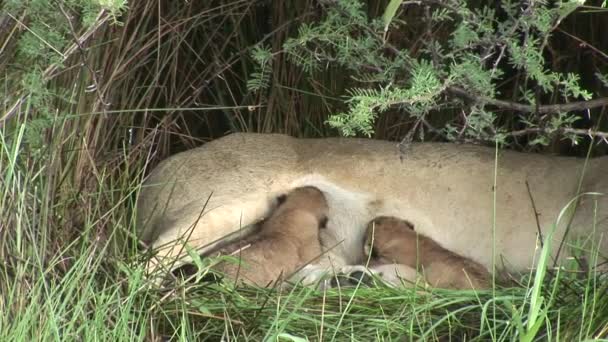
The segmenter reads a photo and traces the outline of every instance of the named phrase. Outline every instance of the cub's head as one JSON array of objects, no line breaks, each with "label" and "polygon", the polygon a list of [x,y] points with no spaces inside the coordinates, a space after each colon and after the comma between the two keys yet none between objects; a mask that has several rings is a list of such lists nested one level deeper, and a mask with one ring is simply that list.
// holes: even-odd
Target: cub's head
[{"label": "cub's head", "polygon": [[279,204],[277,210],[287,211],[288,210],[294,210],[305,211],[315,216],[319,223],[320,228],[325,228],[328,220],[329,210],[328,204],[325,195],[318,188],[311,186],[304,186],[295,188],[285,195],[280,196],[277,200]]},{"label": "cub's head", "polygon": [[364,253],[365,257],[370,259],[370,265],[379,265],[395,263],[408,264],[416,261],[416,243],[417,235],[412,224],[410,222],[390,216],[379,216],[369,222],[366,231],[366,237],[364,245]]}]

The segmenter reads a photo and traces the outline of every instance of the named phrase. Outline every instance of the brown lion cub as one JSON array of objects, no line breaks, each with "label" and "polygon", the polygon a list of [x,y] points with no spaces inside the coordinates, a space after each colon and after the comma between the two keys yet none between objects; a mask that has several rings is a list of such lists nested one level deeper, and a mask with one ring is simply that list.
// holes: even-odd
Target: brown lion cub
[{"label": "brown lion cub", "polygon": [[364,249],[365,255],[370,257],[370,265],[374,266],[393,263],[406,265],[415,269],[417,264],[427,282],[433,287],[459,289],[468,289],[472,288],[481,289],[490,287],[490,274],[483,266],[470,259],[463,257],[444,248],[430,238],[414,231],[414,227],[407,221],[388,216],[379,216],[370,222],[367,227]]},{"label": "brown lion cub", "polygon": [[266,221],[262,223],[259,231],[253,239],[245,241],[250,245],[241,248],[234,252],[234,256],[240,258],[239,263],[225,261],[218,264],[214,269],[233,279],[238,279],[261,286],[266,286],[282,277],[286,277],[322,254],[318,230],[326,227],[329,208],[324,195],[317,187],[307,186],[293,189],[288,193],[279,205]]}]

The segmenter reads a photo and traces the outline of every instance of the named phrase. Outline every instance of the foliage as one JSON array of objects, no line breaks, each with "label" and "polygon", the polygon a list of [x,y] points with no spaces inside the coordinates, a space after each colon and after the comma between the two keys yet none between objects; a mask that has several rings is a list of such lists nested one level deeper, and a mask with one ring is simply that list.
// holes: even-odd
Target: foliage
[{"label": "foliage", "polygon": [[247,82],[247,89],[254,92],[267,89],[270,84],[270,73],[272,58],[272,53],[268,47],[256,46],[252,52],[252,58],[256,64],[256,71],[250,74],[250,78]]},{"label": "foliage", "polygon": [[126,0],[103,0],[97,1],[85,0],[53,1],[49,4],[49,0],[9,0],[4,3],[5,20],[10,19],[21,34],[17,35],[18,39],[12,55],[12,61],[5,70],[1,79],[11,92],[7,98],[14,107],[6,114],[10,115],[22,109],[36,112],[36,116],[27,124],[24,143],[30,147],[32,153],[37,153],[44,144],[42,138],[46,129],[52,127],[57,107],[57,101],[67,103],[74,102],[70,97],[70,85],[56,87],[47,87],[47,83],[54,77],[76,53],[83,54],[85,41],[80,41],[79,33],[83,33],[103,20],[106,12],[115,18],[126,8]]},{"label": "foliage", "polygon": [[[505,83],[505,76],[515,72],[525,80],[526,88],[518,89],[509,97],[534,107],[538,98],[551,98],[555,101],[566,102],[591,99],[594,95],[582,86],[577,73],[563,73],[549,69],[545,54],[552,35],[562,21],[583,5],[581,1],[561,1],[556,3],[503,1],[498,8],[487,5],[475,7],[468,2],[459,0],[443,1],[399,2],[402,8],[397,11],[394,0],[388,6],[382,20],[369,17],[362,3],[356,0],[326,1],[324,20],[312,25],[301,25],[297,38],[289,39],[284,45],[285,53],[305,71],[319,70],[329,63],[334,63],[348,69],[362,84],[349,91],[347,112],[335,114],[327,120],[331,126],[339,129],[343,135],[352,136],[361,133],[369,137],[373,133],[372,124],[377,115],[395,108],[404,114],[423,121],[432,109],[458,103],[468,109],[464,122],[448,122],[442,129],[443,135],[451,140],[464,136],[466,140],[507,142],[509,130],[498,118],[497,108],[486,100],[500,97],[503,92],[499,84]],[[391,42],[390,35],[407,24],[396,19],[414,6],[423,7],[426,11],[422,23],[415,23],[427,27],[422,40],[423,48],[414,53],[403,47],[398,47]],[[529,127],[545,127],[532,143],[546,144],[550,135],[565,127],[570,127],[577,116],[575,112],[561,113],[557,112],[542,116],[532,112],[522,114],[520,122]],[[471,105],[464,104],[449,91],[455,88],[463,90],[475,99]],[[451,133],[462,132],[458,137]]]}]

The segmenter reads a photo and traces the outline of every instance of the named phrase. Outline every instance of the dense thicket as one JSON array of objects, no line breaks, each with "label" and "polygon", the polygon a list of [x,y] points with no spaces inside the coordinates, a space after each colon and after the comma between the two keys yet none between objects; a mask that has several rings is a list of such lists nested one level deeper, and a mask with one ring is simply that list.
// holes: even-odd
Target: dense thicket
[{"label": "dense thicket", "polygon": [[[0,65],[7,95],[5,111],[13,116],[18,99],[28,93],[27,111],[34,112],[29,140],[40,140],[39,129],[48,128],[52,117],[91,112],[113,112],[97,124],[113,126],[124,118],[137,130],[127,134],[128,126],[113,135],[133,135],[132,145],[145,140],[152,130],[161,129],[158,142],[189,147],[198,142],[186,141],[192,137],[199,139],[218,137],[229,131],[242,130],[312,136],[345,134],[391,139],[437,139],[492,143],[496,140],[531,149],[551,144],[553,151],[584,153],[579,143],[606,141],[606,120],[602,120],[607,96],[608,44],[604,28],[608,13],[602,1],[529,1],[374,1],[340,0],[277,2],[210,1],[202,2],[132,2],[127,9],[122,1],[106,2],[105,7],[82,0],[50,2],[39,0],[8,2],[2,20],[3,53]],[[76,108],[67,104],[75,97],[74,81],[85,83],[86,102]]]}]

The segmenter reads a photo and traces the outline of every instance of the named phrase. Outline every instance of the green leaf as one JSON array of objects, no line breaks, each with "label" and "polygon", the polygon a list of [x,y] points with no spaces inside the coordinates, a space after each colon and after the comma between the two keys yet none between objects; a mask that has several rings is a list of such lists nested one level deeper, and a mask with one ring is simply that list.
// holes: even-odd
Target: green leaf
[{"label": "green leaf", "polygon": [[396,13],[402,2],[401,0],[391,0],[389,4],[387,6],[385,10],[383,15],[384,31],[386,32]]},{"label": "green leaf", "polygon": [[284,339],[294,342],[308,342],[308,340],[304,338],[299,337],[286,333],[281,333],[277,335],[277,340]]}]

